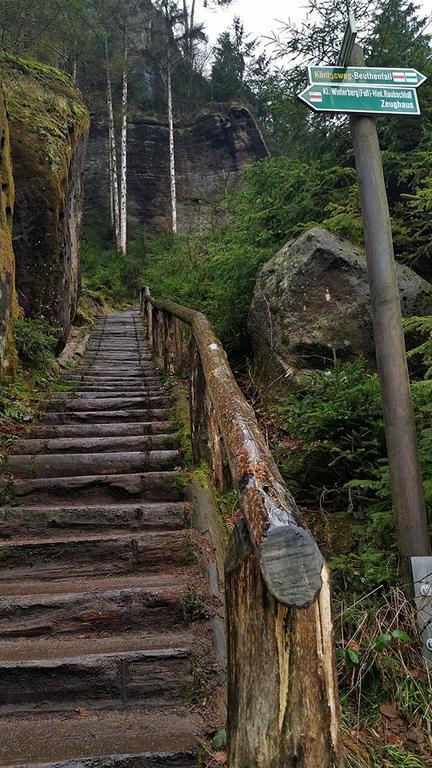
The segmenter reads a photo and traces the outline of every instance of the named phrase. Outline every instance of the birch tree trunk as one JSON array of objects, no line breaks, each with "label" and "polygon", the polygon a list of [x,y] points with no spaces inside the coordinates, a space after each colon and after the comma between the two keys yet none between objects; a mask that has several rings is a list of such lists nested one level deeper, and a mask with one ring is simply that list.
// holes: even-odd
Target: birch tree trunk
[{"label": "birch tree trunk", "polygon": [[120,253],[126,256],[127,248],[127,121],[128,99],[128,53],[127,30],[127,22],[125,22],[124,43],[123,79],[122,98],[122,119],[121,142],[121,171],[120,194]]},{"label": "birch tree trunk", "polygon": [[112,218],[115,235],[115,241],[117,250],[119,250],[120,240],[120,218],[118,189],[117,158],[115,130],[113,106],[112,88],[109,61],[108,43],[106,39],[106,62],[107,84],[108,129],[109,149],[110,196],[110,202],[112,210]]},{"label": "birch tree trunk", "polygon": [[176,190],[175,157],[174,127],[173,114],[172,92],[171,63],[168,56],[167,65],[167,83],[168,105],[169,137],[170,172],[171,201],[172,209],[172,229],[173,233],[177,233],[177,213]]}]

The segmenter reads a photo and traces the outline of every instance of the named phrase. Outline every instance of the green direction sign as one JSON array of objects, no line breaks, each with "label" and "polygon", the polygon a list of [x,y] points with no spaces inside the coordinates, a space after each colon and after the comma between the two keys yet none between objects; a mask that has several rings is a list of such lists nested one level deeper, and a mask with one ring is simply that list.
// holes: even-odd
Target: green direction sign
[{"label": "green direction sign", "polygon": [[347,67],[331,66],[308,66],[309,76],[309,80],[310,84],[335,85],[339,84],[344,85],[389,86],[412,87],[416,88],[426,81],[426,77],[414,69],[381,68],[377,67],[359,67],[351,66]]},{"label": "green direction sign", "polygon": [[335,85],[311,85],[297,96],[314,111],[377,114],[420,115],[420,110],[417,95],[415,88],[379,87],[374,87]]}]

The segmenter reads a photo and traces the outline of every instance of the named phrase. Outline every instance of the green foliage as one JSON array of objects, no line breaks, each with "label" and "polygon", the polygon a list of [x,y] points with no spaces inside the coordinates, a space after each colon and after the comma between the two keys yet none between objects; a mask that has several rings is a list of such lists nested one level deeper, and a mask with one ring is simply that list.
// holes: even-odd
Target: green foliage
[{"label": "green foliage", "polygon": [[103,220],[97,220],[84,228],[81,243],[81,258],[83,281],[88,293],[102,303],[106,302],[112,306],[120,307],[138,303],[140,287],[144,284],[144,266],[145,242],[144,235],[138,236],[131,244],[127,256],[122,256],[113,248],[111,227]]},{"label": "green foliage", "polygon": [[[330,564],[335,574],[336,584],[354,591],[374,587],[383,582],[392,582],[396,576],[397,561],[388,466],[378,376],[369,372],[364,361],[343,365],[337,364],[333,370],[315,373],[307,378],[301,390],[282,399],[273,407],[276,420],[295,444],[288,452],[283,441],[275,444],[274,449],[285,479],[300,504],[315,508],[319,506],[328,518],[328,527],[332,529],[332,516],[336,517],[328,542],[324,539],[322,526],[317,527],[316,534],[331,558]],[[418,431],[427,507],[432,512],[432,384],[421,380],[413,382],[412,388]],[[346,514],[345,522],[350,528],[352,542],[347,551],[338,547],[338,512]]]},{"label": "green foliage", "polygon": [[208,619],[209,615],[204,596],[195,587],[191,586],[186,588],[186,590],[182,597],[182,608],[184,620],[186,623],[190,624]]},{"label": "green foliage", "polygon": [[39,370],[43,369],[48,370],[54,366],[55,360],[55,353],[58,342],[58,332],[45,321],[26,318],[27,319],[17,319],[14,324],[14,335],[16,347],[20,361],[25,367]]}]

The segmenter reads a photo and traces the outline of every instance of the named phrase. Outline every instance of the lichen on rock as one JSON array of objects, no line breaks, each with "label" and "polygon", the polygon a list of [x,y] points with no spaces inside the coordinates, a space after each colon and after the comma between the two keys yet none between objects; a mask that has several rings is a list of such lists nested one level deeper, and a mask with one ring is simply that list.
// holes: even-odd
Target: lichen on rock
[{"label": "lichen on rock", "polygon": [[[307,231],[294,241],[288,242],[263,268],[258,276],[248,320],[248,325],[254,351],[257,376],[264,385],[274,391],[282,391],[296,385],[299,375],[311,370],[332,368],[335,360],[348,363],[362,356],[374,366],[375,354],[366,255],[360,247],[335,236],[323,228],[316,227]],[[403,317],[432,314],[432,287],[409,268],[396,264],[396,272],[401,298],[401,309]]]},{"label": "lichen on rock", "polygon": [[2,85],[0,83],[0,381],[14,374],[17,358],[13,340],[13,320],[18,311],[15,289],[15,263],[12,244],[12,225],[14,202],[14,187],[10,149],[9,129]]},{"label": "lichen on rock", "polygon": [[65,341],[77,305],[79,289],[79,239],[83,193],[82,188],[82,177],[89,118],[80,93],[68,76],[53,68],[34,61],[0,54],[0,74],[5,84],[7,109],[9,116],[16,196],[13,233],[16,262],[16,280],[19,302],[28,316],[42,318],[59,329],[59,340]]}]

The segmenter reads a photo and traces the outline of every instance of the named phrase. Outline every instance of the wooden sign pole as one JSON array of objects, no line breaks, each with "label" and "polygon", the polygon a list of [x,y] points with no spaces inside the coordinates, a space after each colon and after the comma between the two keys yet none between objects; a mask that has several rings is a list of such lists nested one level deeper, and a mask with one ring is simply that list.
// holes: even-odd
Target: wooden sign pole
[{"label": "wooden sign pole", "polygon": [[[399,291],[396,277],[391,225],[380,150],[375,120],[371,117],[352,115],[350,119],[363,216],[378,373],[381,383],[385,429],[390,470],[394,513],[398,548],[402,559],[403,575],[409,586],[412,582],[409,561],[410,556],[431,555],[431,547],[428,531],[415,425],[401,316]],[[349,63],[354,66],[364,66],[363,48],[355,44]]]}]

